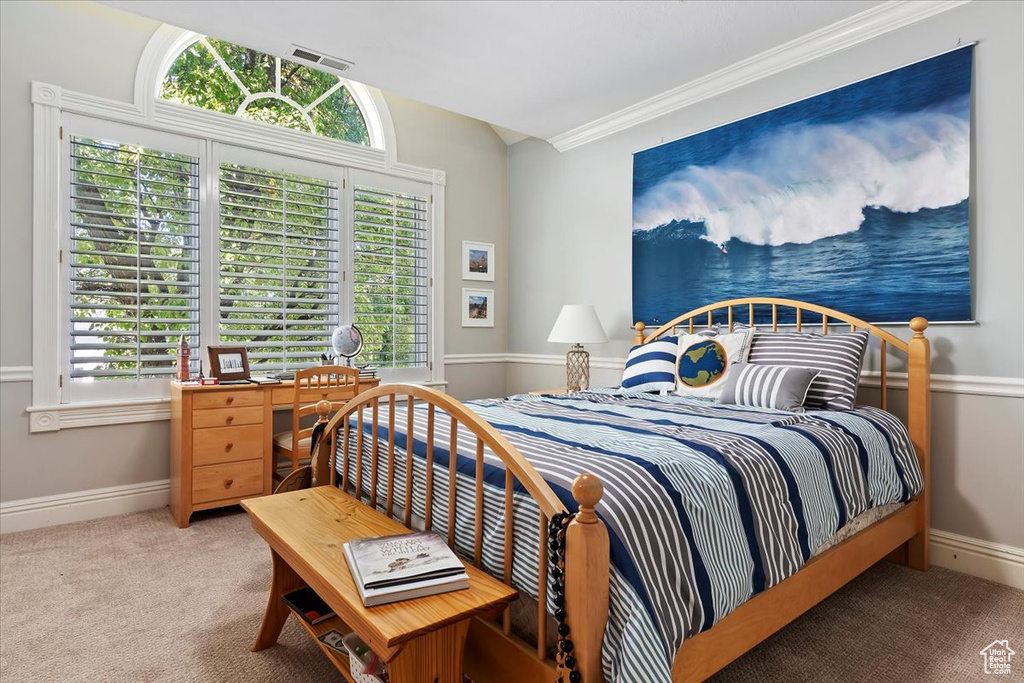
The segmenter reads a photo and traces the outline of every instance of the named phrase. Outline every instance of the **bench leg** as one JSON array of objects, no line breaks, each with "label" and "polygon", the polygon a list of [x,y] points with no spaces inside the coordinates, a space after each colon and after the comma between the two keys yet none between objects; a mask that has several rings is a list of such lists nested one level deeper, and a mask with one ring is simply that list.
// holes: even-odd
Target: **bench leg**
[{"label": "bench leg", "polygon": [[466,619],[423,635],[405,644],[387,664],[389,676],[392,683],[412,683],[425,681],[437,683],[463,683],[463,656],[470,619]]},{"label": "bench leg", "polygon": [[290,613],[289,609],[282,599],[283,595],[304,587],[305,583],[299,576],[275,551],[271,550],[272,558],[272,583],[267,606],[257,638],[252,651],[259,651],[275,645],[283,627]]}]

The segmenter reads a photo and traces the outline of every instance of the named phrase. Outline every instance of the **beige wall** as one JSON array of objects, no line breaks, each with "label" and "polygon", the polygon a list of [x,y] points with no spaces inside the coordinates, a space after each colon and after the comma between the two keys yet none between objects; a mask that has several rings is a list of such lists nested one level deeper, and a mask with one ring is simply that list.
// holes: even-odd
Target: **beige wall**
[{"label": "beige wall", "polygon": [[[1024,249],[1024,125],[1024,2],[973,2],[824,58],[728,92],[714,98],[561,154],[542,141],[526,140],[510,147],[510,208],[511,320],[508,351],[513,354],[563,354],[565,347],[544,341],[562,303],[594,303],[611,340],[588,349],[597,357],[624,358],[631,341],[631,221],[632,153],[767,110],[954,48],[958,41],[978,41],[974,65],[971,192],[971,256],[975,314],[979,324],[934,326],[928,332],[934,351],[933,372],[946,375],[1024,378],[1024,270],[1021,266]],[[1024,548],[1024,399],[937,392],[934,399],[934,525],[941,530]],[[506,388],[513,392],[564,384],[560,368],[510,363]],[[593,385],[618,382],[615,371],[596,370]],[[893,328],[906,339],[910,330]]]},{"label": "beige wall", "polygon": [[[158,23],[94,3],[6,2],[0,3],[0,293],[0,366],[31,366],[32,144],[32,109],[29,98],[32,79],[77,91],[131,103],[138,59]],[[505,352],[507,336],[507,147],[487,124],[405,99],[385,94],[396,129],[399,162],[446,171],[445,341],[447,353]],[[168,475],[168,425],[166,421],[88,428],[66,429],[56,433],[29,434],[26,408],[31,402],[30,382],[6,382],[0,385],[0,502],[165,479]],[[493,329],[462,329],[459,313],[461,274],[459,258],[463,238],[497,244],[496,324]],[[505,394],[505,370],[460,366],[452,370],[449,391],[460,399]]]}]

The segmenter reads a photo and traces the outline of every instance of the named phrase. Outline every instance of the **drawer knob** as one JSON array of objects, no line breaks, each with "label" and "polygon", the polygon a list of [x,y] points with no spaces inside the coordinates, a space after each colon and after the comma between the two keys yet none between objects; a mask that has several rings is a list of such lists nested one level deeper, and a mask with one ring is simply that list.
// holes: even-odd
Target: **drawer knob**
[{"label": "drawer knob", "polygon": [[225,447],[225,451],[228,452],[233,448],[233,443],[229,443],[231,442],[227,443]]},{"label": "drawer knob", "polygon": [[229,488],[231,487],[233,483],[233,479],[227,479],[225,483],[225,488]]},{"label": "drawer knob", "polygon": [[234,399],[234,397],[227,397],[226,399],[226,403],[227,405],[231,405],[233,403]]},{"label": "drawer knob", "polygon": [[234,418],[234,416],[228,416],[226,419],[226,423],[229,424],[230,424],[233,422]]}]

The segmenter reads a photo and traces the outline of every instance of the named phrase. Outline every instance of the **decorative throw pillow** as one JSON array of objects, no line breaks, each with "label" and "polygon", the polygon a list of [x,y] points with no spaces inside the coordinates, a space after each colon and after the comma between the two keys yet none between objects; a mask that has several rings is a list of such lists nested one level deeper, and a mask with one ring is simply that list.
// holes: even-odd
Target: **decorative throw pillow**
[{"label": "decorative throw pillow", "polygon": [[817,369],[819,373],[811,383],[805,403],[809,407],[821,407],[834,410],[848,410],[854,407],[862,363],[869,337],[867,329],[849,333],[838,333],[825,336],[814,334],[791,332],[763,332],[758,330],[754,333],[748,360],[753,365],[778,365]]},{"label": "decorative throw pillow", "polygon": [[745,363],[736,365],[725,381],[719,402],[723,404],[733,404],[790,411],[801,411],[811,383],[821,371],[815,369],[773,365],[759,365]]},{"label": "decorative throw pillow", "polygon": [[680,335],[678,339],[678,351],[676,363],[676,394],[717,399],[721,394],[731,366],[746,361],[750,343],[751,331],[745,330],[736,332],[709,336],[703,333]]},{"label": "decorative throw pillow", "polygon": [[672,391],[675,387],[675,367],[677,351],[677,337],[666,337],[632,347],[628,355],[621,384],[622,388],[637,391]]}]

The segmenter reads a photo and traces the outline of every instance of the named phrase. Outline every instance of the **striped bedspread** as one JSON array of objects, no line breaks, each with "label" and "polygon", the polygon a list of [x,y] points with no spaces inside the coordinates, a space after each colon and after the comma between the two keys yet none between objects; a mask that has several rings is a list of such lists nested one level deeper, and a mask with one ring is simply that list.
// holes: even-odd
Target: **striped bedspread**
[{"label": "striped bedspread", "polygon": [[[523,396],[473,402],[468,405],[507,437],[542,475],[569,509],[576,509],[570,493],[572,479],[584,470],[598,475],[606,488],[598,512],[609,529],[612,558],[609,620],[602,657],[607,680],[621,682],[669,681],[672,657],[684,639],[710,627],[754,595],[792,575],[847,522],[871,507],[907,500],[922,489],[922,477],[905,426],[888,413],[868,406],[849,411],[816,411],[798,414],[718,404],[698,399],[602,390],[564,396]],[[536,598],[539,510],[525,490],[515,492],[513,511],[513,583],[519,590]],[[506,522],[504,511],[504,467],[488,450],[485,457],[483,567],[500,578]],[[460,428],[457,464],[458,500],[467,501],[456,510],[456,548],[471,557],[474,545],[475,437]],[[449,419],[438,412],[435,423],[433,529],[447,530]],[[415,413],[413,449],[413,512],[421,519],[425,514],[426,407]],[[405,501],[406,434],[396,431],[395,501]],[[380,405],[378,462],[387,462],[387,404]],[[362,490],[369,491],[370,438],[364,438]],[[378,502],[384,501],[386,476],[378,481]],[[354,456],[349,464],[349,482],[356,473]],[[404,405],[395,423],[405,425]],[[339,438],[338,469],[343,468]],[[370,436],[369,419],[363,429]]]}]

